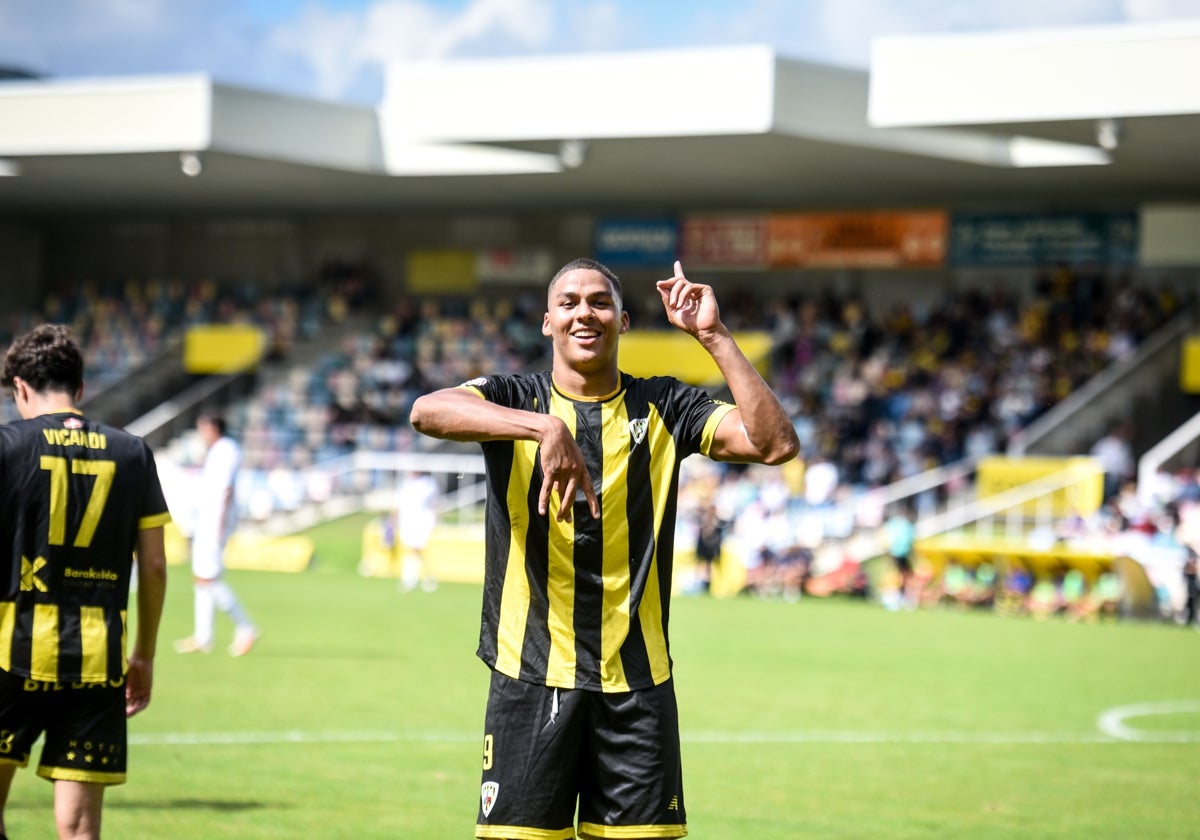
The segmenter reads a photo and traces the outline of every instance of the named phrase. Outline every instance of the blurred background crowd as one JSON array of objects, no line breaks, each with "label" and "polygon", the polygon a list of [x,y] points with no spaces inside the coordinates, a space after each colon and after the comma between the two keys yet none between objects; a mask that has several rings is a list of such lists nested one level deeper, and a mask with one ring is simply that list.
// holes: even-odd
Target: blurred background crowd
[{"label": "blurred background crowd", "polygon": [[[733,329],[762,329],[772,338],[767,377],[791,413],[804,450],[801,460],[772,471],[689,461],[685,466],[678,546],[686,546],[680,587],[689,593],[728,592],[789,599],[838,593],[874,597],[893,608],[946,604],[1078,619],[1118,614],[1115,572],[1087,576],[1065,567],[1038,578],[1027,567],[924,557],[914,549],[916,517],[936,509],[939,498],[964,489],[971,476],[893,503],[876,491],[930,470],[1002,453],[1021,430],[1100,371],[1128,356],[1191,300],[1189,288],[1135,284],[1128,279],[1058,269],[1043,273],[1028,300],[1004,291],[952,293],[930,305],[898,304],[874,314],[860,297],[827,290],[761,299],[736,286],[721,295],[722,316]],[[534,292],[512,297],[411,296],[383,305],[366,273],[340,268],[303,288],[228,287],[210,281],[125,283],[117,289],[82,283],[74,294],[50,296],[38,310],[10,313],[0,329],[0,344],[41,319],[70,324],[87,352],[89,394],[116,387],[198,324],[244,323],[262,330],[268,349],[253,389],[224,407],[232,435],[245,447],[238,499],[244,520],[256,524],[345,492],[385,491],[397,482],[392,471],[331,472],[325,467],[355,453],[426,451],[436,443],[413,433],[406,419],[413,400],[422,393],[485,374],[539,369],[548,363],[548,346],[539,329],[545,302]],[[1200,488],[1190,470],[1163,473],[1151,494],[1137,492],[1128,424],[1095,441],[1106,475],[1103,504],[1093,515],[1062,518],[1031,541],[1134,557],[1151,569],[1184,567]],[[193,433],[182,432],[163,446],[164,482],[182,482],[203,456]],[[1165,572],[1152,582],[1160,613],[1173,616],[1190,610],[1186,579]],[[642,330],[669,329],[660,312],[631,300],[633,322]],[[0,419],[13,420],[11,404],[4,402]]]}]

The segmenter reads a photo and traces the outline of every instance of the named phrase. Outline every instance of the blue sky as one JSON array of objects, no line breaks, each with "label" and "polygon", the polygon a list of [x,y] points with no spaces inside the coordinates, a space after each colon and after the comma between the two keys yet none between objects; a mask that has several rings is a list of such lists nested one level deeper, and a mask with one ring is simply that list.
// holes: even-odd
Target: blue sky
[{"label": "blue sky", "polygon": [[382,92],[382,66],[391,61],[759,43],[772,45],[783,55],[826,63],[866,68],[872,38],[882,35],[1118,24],[1200,17],[1199,0],[656,0],[242,0],[0,0],[0,65],[58,77],[204,72],[228,83],[349,102],[376,104]]}]

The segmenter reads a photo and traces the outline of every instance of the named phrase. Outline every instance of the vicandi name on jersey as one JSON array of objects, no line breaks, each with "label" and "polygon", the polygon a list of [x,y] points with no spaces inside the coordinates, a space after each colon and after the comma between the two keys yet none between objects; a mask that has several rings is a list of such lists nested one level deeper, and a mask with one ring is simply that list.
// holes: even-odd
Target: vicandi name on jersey
[{"label": "vicandi name on jersey", "polygon": [[105,434],[98,432],[86,432],[75,429],[65,429],[44,428],[42,432],[47,442],[52,445],[67,447],[68,446],[80,446],[92,449],[107,449],[107,439]]}]

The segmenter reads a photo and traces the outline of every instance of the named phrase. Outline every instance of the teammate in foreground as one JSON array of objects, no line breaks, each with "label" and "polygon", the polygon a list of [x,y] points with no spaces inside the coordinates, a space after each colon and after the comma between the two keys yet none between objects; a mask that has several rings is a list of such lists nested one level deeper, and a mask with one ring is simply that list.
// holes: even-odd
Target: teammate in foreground
[{"label": "teammate in foreground", "polygon": [[552,342],[552,371],[482,378],[418,398],[410,414],[415,429],[433,437],[482,443],[487,470],[486,566],[479,656],[493,669],[485,721],[483,773],[476,837],[551,840],[574,837],[577,804],[580,837],[670,838],[686,836],[677,711],[667,637],[675,517],[680,461],[695,452],[717,460],[782,464],[795,456],[800,446],[788,415],[723,325],[713,288],[689,281],[676,261],[673,276],[656,284],[670,323],[697,339],[717,363],[737,405],[724,403],[671,377],[636,378],[618,370],[618,340],[630,324],[617,276],[601,263],[581,258],[562,267],[550,283],[542,331]]},{"label": "teammate in foreground", "polygon": [[[99,838],[104,787],[126,781],[126,720],[150,703],[157,635],[167,585],[163,525],[170,520],[152,453],[142,439],[85,418],[75,406],[82,393],[83,360],[65,326],[43,325],[16,340],[5,356],[0,386],[11,393],[22,420],[0,428],[0,564],[7,564],[0,578],[0,832],[3,836],[2,811],[17,767],[26,766],[36,739],[46,733],[37,773],[54,782],[55,817],[59,838]],[[138,565],[137,632],[127,660],[125,640],[131,570],[135,551]]]}]

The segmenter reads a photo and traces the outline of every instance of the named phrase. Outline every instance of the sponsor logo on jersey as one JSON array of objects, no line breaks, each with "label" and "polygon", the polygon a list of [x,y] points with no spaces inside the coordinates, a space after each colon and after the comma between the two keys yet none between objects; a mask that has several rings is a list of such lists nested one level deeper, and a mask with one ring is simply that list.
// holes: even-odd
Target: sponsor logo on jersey
[{"label": "sponsor logo on jersey", "polygon": [[75,430],[83,428],[84,423],[80,418],[73,416],[63,419],[63,425],[65,428]]},{"label": "sponsor logo on jersey", "polygon": [[462,383],[462,387],[481,387],[487,384],[488,380],[486,377],[478,377]]},{"label": "sponsor logo on jersey", "polygon": [[91,568],[85,569],[77,569],[66,567],[64,570],[64,577],[69,578],[79,578],[93,580],[98,580],[117,581],[120,579],[118,573],[111,570]]}]

